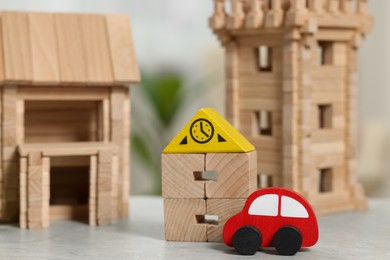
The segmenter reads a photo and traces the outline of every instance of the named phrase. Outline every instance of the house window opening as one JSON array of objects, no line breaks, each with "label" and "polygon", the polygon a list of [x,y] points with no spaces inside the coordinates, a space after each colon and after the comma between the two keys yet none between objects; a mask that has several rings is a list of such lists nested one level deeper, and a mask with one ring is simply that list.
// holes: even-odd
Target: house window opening
[{"label": "house window opening", "polygon": [[262,110],[264,111],[255,111],[254,114],[254,131],[256,134],[257,135],[267,136],[271,136],[273,131],[272,130],[272,114],[270,111],[266,111]]},{"label": "house window opening", "polygon": [[318,105],[318,114],[319,128],[322,129],[328,129],[332,127],[332,106],[328,104],[324,104],[322,105]]},{"label": "house window opening", "polygon": [[266,188],[274,186],[273,185],[272,176],[268,174],[264,174],[260,173],[257,176],[257,183],[258,189]]},{"label": "house window opening", "polygon": [[333,170],[330,168],[322,168],[320,169],[319,170],[319,192],[322,193],[331,192],[333,189],[333,182],[332,184],[333,176]]},{"label": "house window opening", "polygon": [[318,57],[319,65],[323,66],[324,65],[332,65],[333,63],[333,46],[332,42],[326,41],[319,41],[318,44]]},{"label": "house window opening", "polygon": [[256,48],[255,47],[256,60],[257,66],[257,70],[260,72],[271,72],[272,70],[272,50],[270,47],[266,46],[260,46]]}]

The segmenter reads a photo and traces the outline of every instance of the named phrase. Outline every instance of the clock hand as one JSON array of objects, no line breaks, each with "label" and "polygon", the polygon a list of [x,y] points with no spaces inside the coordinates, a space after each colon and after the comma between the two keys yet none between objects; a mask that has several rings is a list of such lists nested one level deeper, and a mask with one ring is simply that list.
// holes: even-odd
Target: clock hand
[{"label": "clock hand", "polygon": [[200,122],[200,129],[201,133],[203,133],[208,139],[209,137],[209,136],[203,129],[203,124],[204,123]]}]

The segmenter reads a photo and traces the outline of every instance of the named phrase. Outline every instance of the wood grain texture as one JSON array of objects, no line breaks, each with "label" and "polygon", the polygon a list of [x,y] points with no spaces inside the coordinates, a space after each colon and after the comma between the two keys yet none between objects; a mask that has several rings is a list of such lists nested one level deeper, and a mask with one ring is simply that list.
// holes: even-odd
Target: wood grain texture
[{"label": "wood grain texture", "polygon": [[165,230],[165,239],[169,241],[176,241],[207,242],[207,224],[198,224],[196,220],[196,215],[206,215],[206,201],[203,199],[164,199],[164,208]]},{"label": "wood grain texture", "polygon": [[194,172],[198,171],[202,173],[205,169],[205,154],[162,154],[162,193],[164,198],[205,198],[205,181],[196,181],[194,177]]},{"label": "wood grain texture", "polygon": [[16,129],[17,131],[16,136],[16,140],[18,144],[23,143],[25,142],[25,138],[24,140],[25,134],[25,126],[24,122],[25,116],[25,106],[24,108],[25,102],[21,100],[17,100],[16,109],[17,109],[16,114],[16,120],[17,124]]},{"label": "wood grain texture", "polygon": [[44,85],[74,84],[97,85],[128,84],[140,81],[140,74],[135,53],[130,22],[128,17],[124,15],[67,14],[59,13],[11,12],[6,11],[1,14],[1,36],[0,46],[3,51],[0,54],[0,80],[9,83]]},{"label": "wood grain texture", "polygon": [[75,86],[71,86],[55,88],[47,86],[33,86],[35,87],[27,86],[18,87],[18,97],[25,100],[36,100],[43,101],[47,100],[51,101],[56,100],[64,100],[73,101],[80,100],[84,101],[89,100],[104,100],[110,98],[110,88],[108,87],[105,88],[101,87],[88,87],[90,88]]},{"label": "wood grain texture", "polygon": [[242,210],[247,199],[207,199],[206,201],[207,215],[214,215],[218,216],[218,225],[207,225],[207,236],[208,242],[223,242],[222,231],[223,233],[223,228],[225,224],[228,219]]},{"label": "wood grain texture", "polygon": [[96,226],[97,224],[97,178],[98,160],[96,155],[92,155],[94,156],[90,156],[90,160],[89,185],[89,200],[88,204],[89,210],[88,208],[89,214],[88,218],[89,217],[88,223],[92,226]]},{"label": "wood grain texture", "polygon": [[[5,59],[4,52],[2,51],[0,51],[0,82],[4,82],[6,78],[5,71]],[[0,18],[0,34],[3,38],[4,40],[4,30],[3,25],[4,23],[2,18]],[[2,39],[0,42],[0,50],[4,50],[4,42]],[[1,207],[0,210],[1,212]]]},{"label": "wood grain texture", "polygon": [[239,89],[238,68],[239,64],[238,51],[238,47],[236,42],[232,42],[227,45],[226,50],[226,63],[225,67],[226,75],[226,115],[227,119],[234,127],[239,128],[239,109],[238,105],[239,99]]},{"label": "wood grain texture", "polygon": [[97,174],[97,224],[100,225],[112,224],[111,211],[117,211],[117,208],[113,208],[112,199],[113,186],[112,159],[108,160],[106,151],[99,151],[98,155]]},{"label": "wood grain texture", "polygon": [[27,228],[27,200],[28,196],[27,191],[28,193],[27,186],[27,158],[23,157],[21,157],[19,161],[20,168],[19,179],[19,199],[20,197],[19,206],[19,226],[24,229]]},{"label": "wood grain texture", "polygon": [[95,84],[109,84],[113,82],[112,67],[111,57],[106,25],[104,16],[100,15],[84,15],[80,17],[80,19],[82,46],[80,46],[84,49],[87,77],[88,84],[94,85]]},{"label": "wood grain texture", "polygon": [[[111,88],[110,99],[110,106],[109,110],[110,116],[110,141],[117,145],[118,149],[118,179],[119,183],[123,183],[129,173],[124,171],[127,169],[124,165],[125,157],[128,156],[128,151],[129,147],[124,147],[124,141],[129,132],[125,132],[125,119],[131,115],[126,114],[125,103],[127,91],[127,88],[122,86],[116,86]],[[118,208],[119,212],[118,213],[120,216],[127,215],[126,209],[122,209],[123,202],[127,200],[125,197],[128,194],[124,194],[125,190],[122,185],[118,187],[118,203],[119,207]]]},{"label": "wood grain texture", "polygon": [[77,142],[100,141],[98,138],[98,118],[97,109],[100,103],[96,101],[57,101],[32,101],[22,102],[25,106],[25,112],[23,116],[18,118],[25,119],[24,125],[20,128],[24,129],[24,135],[25,143],[34,143],[63,142]]},{"label": "wood grain texture", "polygon": [[78,84],[87,82],[87,67],[85,50],[84,50],[82,42],[82,36],[81,21],[80,23],[81,16],[77,14],[55,14],[55,19],[56,35],[58,46],[58,52],[60,75],[61,84]]},{"label": "wood grain texture", "polygon": [[45,228],[49,227],[50,221],[50,158],[48,157],[43,157],[42,160],[42,172],[43,182],[42,180],[43,190],[42,208],[43,214],[42,227]]},{"label": "wood grain texture", "polygon": [[115,83],[120,84],[136,83],[140,81],[140,74],[137,62],[136,57],[134,46],[132,38],[132,32],[128,16],[124,15],[106,15],[106,21],[108,32],[109,43],[111,54],[112,66],[114,79]]},{"label": "wood grain texture", "polygon": [[212,181],[206,182],[206,198],[247,198],[257,187],[257,174],[256,151],[248,153],[236,153],[206,154],[206,171],[216,171],[218,174],[217,181]]},{"label": "wood grain texture", "polygon": [[1,213],[0,219],[9,221],[17,218],[19,207],[11,204],[13,193],[17,192],[18,188],[12,185],[12,177],[19,175],[17,151],[17,119],[18,115],[17,110],[17,87],[13,85],[4,85],[2,93],[2,132],[2,174],[1,179],[2,185],[0,194],[2,203],[0,214]]},{"label": "wood grain texture", "polygon": [[103,141],[104,142],[109,142],[110,138],[110,113],[109,108],[110,110],[109,102],[109,98],[105,98],[105,99],[101,101],[101,105],[98,106],[98,136],[99,140]]},{"label": "wood grain texture", "polygon": [[43,155],[51,157],[52,156],[83,156],[98,155],[99,151],[106,150],[110,150],[114,152],[112,153],[117,153],[117,148],[114,144],[110,143],[90,142],[86,143],[80,142],[76,142],[74,143],[43,143],[27,144],[19,145],[18,149],[18,153],[22,156],[27,156],[31,152],[42,151]]},{"label": "wood grain texture", "polygon": [[32,76],[33,84],[46,84],[55,85],[59,83],[59,61],[57,55],[57,43],[54,22],[54,15],[50,13],[28,13],[29,28],[30,34],[30,41],[32,69]]},{"label": "wood grain texture", "polygon": [[[124,97],[124,133],[128,133],[124,135],[124,139],[122,144],[124,153],[123,162],[123,171],[124,173],[121,182],[123,186],[122,194],[118,194],[118,200],[120,212],[121,217],[127,218],[129,214],[128,199],[129,201],[130,187],[131,171],[130,153],[131,123],[131,107],[130,92],[130,88],[125,90]],[[119,165],[119,160],[118,163]]]},{"label": "wood grain texture", "polygon": [[2,15],[3,36],[4,60],[5,80],[10,83],[31,82],[32,80],[32,66],[30,46],[29,24],[27,13],[13,12],[4,12]]},{"label": "wood grain texture", "polygon": [[[125,95],[124,97],[125,88],[123,87],[115,87],[111,89],[110,102],[111,100],[111,111],[110,109],[111,115],[111,120],[115,120],[122,121],[124,118],[124,103]],[[111,137],[114,138],[114,136]]]},{"label": "wood grain texture", "polygon": [[27,224],[28,228],[41,228],[45,227],[45,220],[43,220],[49,216],[45,216],[44,205],[45,193],[44,189],[47,188],[44,184],[43,165],[42,156],[42,152],[32,152],[28,154],[28,163],[27,188],[28,192],[27,199]]},{"label": "wood grain texture", "polygon": [[[0,149],[0,180],[3,180],[4,178],[3,159],[3,149]],[[4,196],[2,193],[2,188],[1,188],[0,189],[0,218],[3,216],[4,212],[3,201],[4,203]],[[0,101],[1,99],[0,111],[1,119],[3,116],[3,89],[0,89]],[[0,140],[2,144],[3,142],[3,127],[0,127]],[[0,186],[1,187],[1,185]]]},{"label": "wood grain texture", "polygon": [[54,205],[50,207],[50,220],[56,221],[57,220],[75,220],[84,221],[84,217],[88,214],[88,207],[85,205]]},{"label": "wood grain texture", "polygon": [[120,215],[121,212],[122,200],[119,200],[119,188],[123,189],[123,185],[119,185],[119,160],[117,155],[113,156],[112,155],[111,172],[112,176],[111,189],[112,190],[111,195],[112,201],[111,208],[112,206],[111,215],[111,223],[115,223]]}]

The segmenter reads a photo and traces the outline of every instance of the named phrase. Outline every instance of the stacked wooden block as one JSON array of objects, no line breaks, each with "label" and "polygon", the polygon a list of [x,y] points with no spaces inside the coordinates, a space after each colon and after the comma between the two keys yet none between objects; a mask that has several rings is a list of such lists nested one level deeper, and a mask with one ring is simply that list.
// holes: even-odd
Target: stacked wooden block
[{"label": "stacked wooden block", "polygon": [[27,157],[20,158],[20,213],[19,217],[20,227],[25,228],[45,228],[49,226],[49,196],[50,198],[49,189],[49,181],[50,161],[48,157],[43,157],[42,152],[30,152]]},{"label": "stacked wooden block", "polygon": [[[179,139],[174,139],[162,154],[162,187],[164,200],[165,218],[165,239],[171,241],[194,241],[199,242],[204,241],[221,242],[223,227],[228,218],[242,210],[247,197],[257,188],[257,156],[252,146],[248,144],[249,150],[222,152],[218,152],[218,141],[201,144],[195,142],[191,143],[191,139],[186,139],[186,145],[194,147],[197,152],[193,152],[194,150],[182,148],[181,136]],[[215,131],[218,132],[218,121],[222,118],[213,118],[204,121],[214,125]],[[236,140],[232,138],[222,142],[222,145],[228,145]],[[189,124],[198,121],[199,117],[195,116]],[[179,135],[187,132],[188,128],[184,129]],[[228,136],[228,134],[220,134],[220,136]]]},{"label": "stacked wooden block", "polygon": [[20,131],[17,131],[21,123],[19,119],[20,115],[18,107],[17,92],[17,86],[4,86],[1,92],[2,103],[0,100],[2,119],[2,125],[1,130],[2,136],[2,140],[0,176],[0,219],[6,220],[10,220],[17,218],[18,208],[18,176],[14,174],[19,168],[17,155],[16,152],[16,145],[20,138]]},{"label": "stacked wooden block", "polygon": [[110,224],[114,222],[118,217],[118,203],[117,199],[118,195],[118,157],[113,155],[113,153],[109,150],[104,151],[99,151],[98,156],[96,187],[97,187],[96,194],[96,201],[97,211],[95,208],[97,224],[99,225]]},{"label": "stacked wooden block", "polygon": [[[228,218],[242,210],[247,197],[256,189],[256,151],[246,153],[218,153],[196,154],[162,154],[162,177],[165,214],[165,236],[167,240],[178,241],[205,241],[222,242],[222,230],[224,225]],[[217,172],[216,180],[197,179],[196,175],[204,172]]]}]

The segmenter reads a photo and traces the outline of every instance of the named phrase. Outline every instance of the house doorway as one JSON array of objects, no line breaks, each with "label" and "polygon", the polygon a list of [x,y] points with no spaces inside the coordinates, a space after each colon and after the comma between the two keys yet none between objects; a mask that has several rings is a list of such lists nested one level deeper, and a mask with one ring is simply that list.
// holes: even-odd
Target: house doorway
[{"label": "house doorway", "polygon": [[50,198],[49,202],[50,208],[50,220],[74,220],[88,223],[89,203],[89,194],[90,178],[89,174],[90,170],[90,160],[88,156],[65,156],[61,157],[51,157],[50,176]]}]

